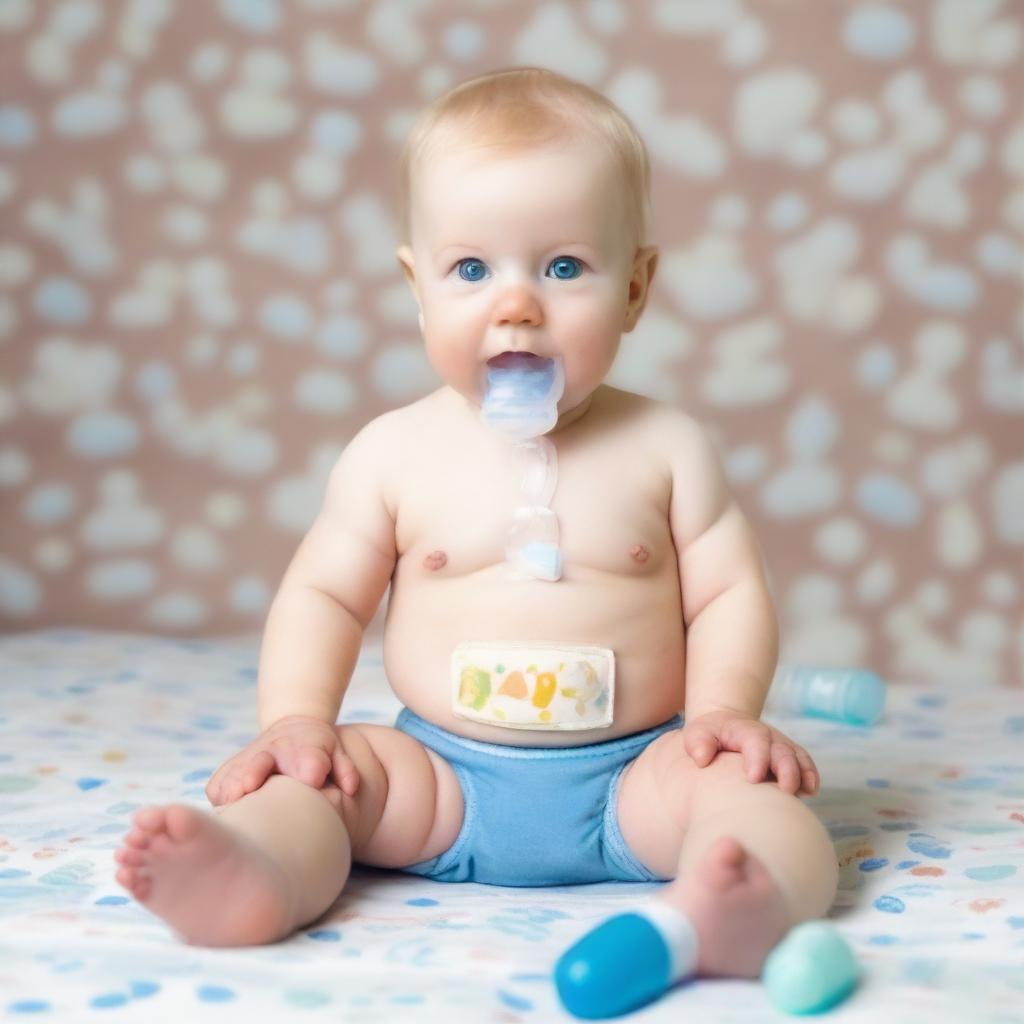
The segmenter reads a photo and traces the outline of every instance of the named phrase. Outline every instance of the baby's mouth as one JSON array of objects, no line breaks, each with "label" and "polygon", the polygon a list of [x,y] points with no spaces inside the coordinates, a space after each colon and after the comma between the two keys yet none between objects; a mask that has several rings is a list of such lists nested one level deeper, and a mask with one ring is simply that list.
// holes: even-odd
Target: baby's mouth
[{"label": "baby's mouth", "polygon": [[505,351],[487,361],[488,367],[503,369],[518,367],[527,367],[546,360],[542,357],[529,352],[519,351]]}]

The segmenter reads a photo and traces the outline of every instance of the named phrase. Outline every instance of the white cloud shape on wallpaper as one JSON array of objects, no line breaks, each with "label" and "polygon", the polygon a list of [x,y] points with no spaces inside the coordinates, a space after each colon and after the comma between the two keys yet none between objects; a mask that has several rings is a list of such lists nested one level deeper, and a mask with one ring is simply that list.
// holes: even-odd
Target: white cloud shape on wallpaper
[{"label": "white cloud shape on wallpaper", "polygon": [[914,67],[894,74],[886,83],[881,94],[882,106],[894,117],[893,138],[902,148],[915,153],[931,148],[941,140],[947,127],[947,116],[944,110],[929,100],[927,81],[921,71]]},{"label": "white cloud shape on wallpaper", "polygon": [[225,560],[224,550],[220,539],[206,527],[192,524],[183,526],[176,530],[171,539],[170,550],[173,558],[176,563],[186,569],[197,572],[210,572],[222,567]]},{"label": "white cloud shape on wallpaper", "polygon": [[294,393],[296,405],[305,410],[324,416],[335,416],[351,410],[359,393],[349,377],[336,371],[319,369],[307,371],[300,375],[295,384]]},{"label": "white cloud shape on wallpaper", "polygon": [[512,53],[517,63],[546,66],[551,60],[553,39],[558,40],[557,64],[559,72],[592,85],[597,84],[607,70],[608,56],[605,48],[587,35],[577,22],[572,6],[566,3],[548,3],[537,8],[531,20],[524,24],[512,46]]},{"label": "white cloud shape on wallpaper", "polygon": [[877,61],[893,61],[903,57],[913,45],[916,37],[916,29],[913,21],[903,12],[888,4],[865,3],[854,9],[847,17],[843,25],[843,38],[848,49],[856,55]]},{"label": "white cloud shape on wallpaper", "polygon": [[103,276],[119,264],[117,253],[110,239],[107,225],[110,202],[105,186],[94,177],[79,178],[72,186],[70,199],[66,207],[62,208],[59,203],[48,198],[34,198],[28,202],[25,212],[25,222],[35,232],[60,249],[72,268],[87,275]]},{"label": "white cloud shape on wallpaper", "polygon": [[608,383],[613,386],[635,391],[661,401],[675,403],[680,399],[678,374],[673,365],[690,354],[695,345],[691,331],[675,317],[649,304],[640,319],[634,331],[624,336],[621,348],[608,376]]},{"label": "white cloud shape on wallpaper", "polygon": [[313,316],[309,306],[301,296],[293,293],[279,293],[270,296],[261,303],[258,312],[258,322],[268,333],[277,338],[292,342],[301,340],[307,337],[313,326]]},{"label": "white cloud shape on wallpaper", "polygon": [[973,116],[985,119],[998,117],[1006,107],[1006,94],[1002,84],[999,80],[984,74],[975,74],[965,78],[960,85],[958,93],[961,104]]},{"label": "white cloud shape on wallpaper", "polygon": [[82,519],[79,536],[87,547],[96,550],[110,550],[154,546],[165,534],[164,517],[156,507],[144,503],[139,492],[139,478],[134,472],[119,470],[106,473],[99,481],[99,505]]},{"label": "white cloud shape on wallpaper", "polygon": [[74,93],[61,100],[54,109],[52,116],[52,125],[56,134],[81,139],[114,134],[124,125],[127,115],[127,108],[122,96],[104,91],[95,90]]},{"label": "white cloud shape on wallpaper", "polygon": [[949,164],[935,164],[922,170],[911,184],[905,199],[905,208],[909,217],[920,222],[951,230],[965,227],[971,215],[971,208],[967,195],[960,185],[959,179]]},{"label": "white cloud shape on wallpaper", "polygon": [[983,362],[982,391],[987,402],[1003,412],[1024,412],[1024,348],[1021,344],[1013,345],[1004,338],[993,338],[986,342],[983,352]]},{"label": "white cloud shape on wallpaper", "polygon": [[811,462],[796,462],[784,468],[772,476],[761,489],[759,496],[761,507],[770,515],[777,519],[788,520],[814,516],[836,505],[841,495],[841,480],[838,472],[827,464]]},{"label": "white cloud shape on wallpaper", "polygon": [[77,511],[78,502],[76,494],[67,484],[59,482],[47,482],[37,486],[27,495],[22,504],[23,517],[30,522],[40,526],[48,527],[67,520]]},{"label": "white cloud shape on wallpaper", "polygon": [[399,65],[411,66],[423,60],[427,53],[427,43],[416,19],[433,6],[430,0],[379,0],[370,5],[365,24],[367,38],[392,57]]},{"label": "white cloud shape on wallpaper", "polygon": [[94,596],[106,601],[128,600],[140,597],[151,592],[156,585],[158,578],[157,570],[151,562],[141,559],[109,559],[95,564],[87,572],[85,578],[86,589]]},{"label": "white cloud shape on wallpaper", "polygon": [[724,319],[742,312],[751,306],[758,296],[759,288],[756,278],[742,263],[744,257],[737,239],[724,235],[706,235],[697,239],[691,247],[663,254],[659,268],[662,281],[686,313],[698,319],[710,321]]},{"label": "white cloud shape on wallpaper", "polygon": [[1014,16],[1012,7],[1007,10],[1008,18],[996,18],[1003,9],[1002,0],[976,0],[967,4],[959,0],[937,0],[931,11],[932,42],[940,56],[955,66],[979,63],[993,67],[1007,67],[1020,52],[1022,31],[1021,26]]},{"label": "white cloud shape on wallpaper", "polygon": [[736,90],[733,121],[736,140],[743,149],[755,156],[775,156],[788,159],[795,143],[810,130],[810,124],[820,104],[821,88],[816,78],[802,69],[787,67],[759,73],[745,78]]},{"label": "white cloud shape on wallpaper", "polygon": [[771,201],[764,214],[765,221],[774,231],[783,232],[796,229],[805,223],[809,213],[807,201],[803,196],[796,192],[788,191],[780,194]]},{"label": "white cloud shape on wallpaper", "polygon": [[623,70],[608,86],[607,93],[633,121],[645,139],[653,159],[673,169],[700,179],[710,179],[720,174],[727,161],[726,148],[719,135],[704,121],[689,114],[673,115],[661,113],[661,85],[654,73],[641,67]]},{"label": "white cloud shape on wallpaper", "polygon": [[935,497],[946,499],[957,497],[974,491],[980,478],[990,469],[992,458],[991,446],[983,436],[971,435],[938,448],[926,455],[921,464],[921,478],[927,491]]},{"label": "white cloud shape on wallpaper", "polygon": [[784,436],[787,449],[800,461],[813,461],[826,455],[833,447],[839,435],[839,421],[833,409],[822,399],[815,396],[808,396],[799,403],[787,419],[784,430]]},{"label": "white cloud shape on wallpaper", "polygon": [[278,454],[277,441],[268,431],[248,426],[243,420],[250,414],[242,407],[237,397],[205,412],[190,410],[179,398],[168,399],[153,406],[151,425],[156,434],[174,451],[191,458],[207,458],[231,474],[242,477],[263,476],[276,465]]},{"label": "white cloud shape on wallpaper", "polygon": [[35,412],[51,416],[61,416],[102,407],[110,401],[119,383],[123,369],[121,356],[113,347],[105,345],[87,345],[65,336],[52,336],[44,338],[35,348],[32,371],[22,382],[20,390],[23,399]]},{"label": "white cloud shape on wallpaper", "polygon": [[886,409],[893,418],[905,424],[923,429],[941,431],[954,426],[960,419],[960,404],[955,390],[943,379],[961,364],[966,354],[967,344],[965,332],[959,324],[940,321],[926,324],[914,336],[915,365],[891,387],[886,396]]},{"label": "white cloud shape on wallpaper", "polygon": [[358,268],[369,275],[394,274],[396,261],[395,252],[398,245],[394,224],[390,212],[377,195],[361,193],[353,196],[342,205],[339,218],[341,227],[353,249],[352,256]]},{"label": "white cloud shape on wallpaper", "polygon": [[677,0],[656,0],[650,11],[652,24],[663,31],[684,36],[724,33],[745,14],[740,0],[718,0],[714,3],[681,3]]},{"label": "white cloud shape on wallpaper", "polygon": [[932,263],[928,243],[918,236],[898,235],[889,242],[885,251],[886,266],[893,280],[903,289],[923,304],[939,310],[961,311],[975,307],[978,297],[978,286],[972,273],[963,266],[952,263]]},{"label": "white cloud shape on wallpaper", "polygon": [[190,95],[180,83],[162,80],[146,86],[139,99],[139,112],[148,132],[151,143],[158,149],[168,154],[185,154],[199,147],[205,139],[206,131],[204,123],[193,107]]},{"label": "white cloud shape on wallpaper", "polygon": [[856,261],[861,249],[860,235],[850,221],[837,218],[828,218],[809,229],[787,245],[779,248],[774,257],[775,270],[781,279],[780,295],[785,309],[797,319],[820,323],[849,333],[861,329],[876,316],[881,301],[878,288],[872,279],[859,275],[844,275]]},{"label": "white cloud shape on wallpaper", "polygon": [[906,155],[890,144],[886,144],[846,155],[836,160],[829,172],[828,181],[834,192],[843,198],[862,203],[874,203],[883,201],[890,197],[903,178],[907,165]]},{"label": "white cloud shape on wallpaper", "polygon": [[876,108],[859,98],[845,98],[836,102],[829,116],[829,125],[840,140],[850,145],[867,145],[877,140],[881,127],[881,118]]},{"label": "white cloud shape on wallpaper", "polygon": [[111,410],[99,410],[75,416],[67,425],[66,437],[71,450],[90,459],[114,458],[134,453],[138,448],[140,433],[136,420],[129,415]]},{"label": "white cloud shape on wallpaper", "polygon": [[250,86],[232,89],[220,98],[220,116],[222,124],[228,133],[245,139],[269,139],[282,137],[292,130],[298,119],[298,107],[287,99],[272,92],[262,91]]},{"label": "white cloud shape on wallpaper", "polygon": [[245,251],[265,257],[302,274],[320,274],[330,267],[332,253],[328,233],[322,222],[312,217],[297,217],[285,220],[272,216],[257,216],[243,222],[239,228],[237,237],[240,247]]},{"label": "white cloud shape on wallpaper", "polygon": [[861,523],[848,516],[830,520],[819,527],[814,536],[814,545],[819,554],[827,561],[833,564],[847,566],[854,564],[862,558],[868,546],[867,534]]},{"label": "white cloud shape on wallpaper", "polygon": [[218,5],[222,17],[241,29],[256,34],[269,34],[279,27],[281,20],[281,10],[278,0],[220,0]]},{"label": "white cloud shape on wallpaper", "polygon": [[990,497],[993,526],[996,534],[1003,542],[1018,546],[1024,545],[1024,515],[1020,514],[1024,506],[1024,461],[1017,461],[1006,466],[999,472],[991,486]]},{"label": "white cloud shape on wallpaper", "polygon": [[376,350],[370,369],[370,376],[376,392],[387,398],[399,401],[416,398],[437,387],[441,382],[427,359],[422,344],[418,341],[405,343],[398,342],[386,345]]},{"label": "white cloud shape on wallpaper", "polygon": [[26,482],[32,474],[32,463],[28,456],[23,449],[8,445],[0,449],[0,487],[16,487]]},{"label": "white cloud shape on wallpaper", "polygon": [[977,564],[985,548],[985,542],[980,523],[976,514],[967,501],[959,500],[945,504],[939,511],[936,526],[936,550],[941,564],[954,569],[967,569]]},{"label": "white cloud shape on wallpaper", "polygon": [[273,595],[272,589],[264,579],[253,575],[247,575],[236,580],[231,586],[229,600],[232,609],[242,614],[261,615],[269,608]]},{"label": "white cloud shape on wallpaper", "polygon": [[295,534],[304,533],[314,521],[322,504],[328,478],[342,450],[338,445],[323,443],[315,447],[307,462],[307,472],[305,476],[290,476],[274,482],[267,495],[266,504],[267,517],[275,525]]},{"label": "white cloud shape on wallpaper", "polygon": [[379,85],[380,72],[377,63],[364,51],[347,47],[336,42],[326,31],[315,31],[310,33],[305,42],[303,57],[308,82],[315,88],[334,96],[347,97],[367,96]]},{"label": "white cloud shape on wallpaper", "polygon": [[146,619],[156,626],[183,629],[190,629],[196,627],[207,617],[207,603],[192,593],[180,590],[176,590],[160,596],[147,608]]},{"label": "white cloud shape on wallpaper", "polygon": [[15,618],[30,615],[37,611],[42,603],[42,590],[36,578],[20,566],[7,559],[0,558],[0,611]]},{"label": "white cloud shape on wallpaper", "polygon": [[91,317],[93,303],[91,293],[79,282],[70,278],[56,275],[44,278],[33,291],[32,304],[35,312],[43,319],[62,325],[81,325]]},{"label": "white cloud shape on wallpaper", "polygon": [[767,403],[778,399],[789,387],[790,369],[777,358],[782,338],[781,328],[777,321],[763,317],[722,331],[714,338],[711,348],[713,366],[701,379],[701,392],[712,405],[720,407],[741,407]]}]

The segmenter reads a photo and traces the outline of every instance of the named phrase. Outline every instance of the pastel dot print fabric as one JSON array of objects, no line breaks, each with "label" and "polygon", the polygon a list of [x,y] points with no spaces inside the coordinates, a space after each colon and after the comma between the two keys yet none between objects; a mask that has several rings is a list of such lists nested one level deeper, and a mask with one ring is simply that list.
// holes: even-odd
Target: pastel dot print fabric
[{"label": "pastel dot print fabric", "polygon": [[653,164],[653,241],[662,253],[650,300],[636,330],[626,336],[609,383],[685,408],[710,426],[737,497],[761,541],[782,620],[785,660],[869,665],[889,678],[974,677],[1019,684],[1024,676],[1021,563],[1024,540],[1024,11],[1010,0],[773,4],[744,0],[710,4],[590,2],[358,4],[345,0],[173,3],[6,0],[0,8],[0,468],[0,619],[6,631],[59,623],[188,635],[259,630],[286,563],[315,515],[334,459],[368,420],[437,388],[398,261],[397,155],[417,110],[460,81],[501,66],[546,65],[609,95],[644,135]]}]

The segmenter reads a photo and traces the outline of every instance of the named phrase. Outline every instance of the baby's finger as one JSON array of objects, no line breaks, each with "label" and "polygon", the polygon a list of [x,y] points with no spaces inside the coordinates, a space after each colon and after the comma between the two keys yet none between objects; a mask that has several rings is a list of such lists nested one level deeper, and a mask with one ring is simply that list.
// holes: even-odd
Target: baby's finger
[{"label": "baby's finger", "polygon": [[794,749],[797,761],[800,767],[802,780],[802,791],[813,796],[818,790],[820,783],[819,775],[814,762],[809,753],[800,746],[794,745]]},{"label": "baby's finger", "polygon": [[253,792],[260,788],[266,780],[273,772],[276,766],[275,758],[268,750],[260,750],[255,753],[245,767],[239,774],[239,782],[245,794]]},{"label": "baby's finger", "polygon": [[237,756],[228,760],[215,771],[206,784],[205,791],[207,797],[214,806],[227,802],[224,795],[225,783],[231,778],[236,768]]},{"label": "baby's finger", "polygon": [[771,735],[767,728],[753,726],[744,728],[737,738],[737,747],[743,755],[743,760],[748,781],[755,783],[762,781],[767,775],[771,761]]},{"label": "baby's finger", "polygon": [[801,783],[801,774],[795,753],[789,745],[777,742],[772,745],[771,755],[772,770],[782,790],[793,795],[799,790]]},{"label": "baby's finger", "polygon": [[332,760],[332,769],[334,778],[342,792],[349,796],[354,796],[359,786],[359,774],[354,762],[339,746],[335,751]]},{"label": "baby's finger", "polygon": [[324,783],[331,769],[331,758],[323,748],[306,745],[277,755],[277,762],[282,772],[318,790]]},{"label": "baby's finger", "polygon": [[705,726],[694,725],[684,730],[683,736],[684,748],[698,767],[706,767],[715,756],[719,748],[718,739],[712,731]]}]

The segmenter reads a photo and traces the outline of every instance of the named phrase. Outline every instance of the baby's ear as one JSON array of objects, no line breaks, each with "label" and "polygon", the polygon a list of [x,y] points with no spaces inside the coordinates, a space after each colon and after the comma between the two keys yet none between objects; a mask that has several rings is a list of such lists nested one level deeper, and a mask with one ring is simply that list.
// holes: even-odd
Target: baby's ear
[{"label": "baby's ear", "polygon": [[406,245],[401,245],[396,251],[396,255],[405,276],[411,287],[415,290],[415,273],[413,253],[410,246]]},{"label": "baby's ear", "polygon": [[638,250],[634,260],[632,275],[630,280],[626,312],[623,331],[627,333],[633,330],[646,304],[651,284],[658,266],[659,252],[657,246],[648,246]]},{"label": "baby's ear", "polygon": [[395,252],[419,308],[418,320],[421,334],[425,334],[425,327],[422,306],[419,299],[415,278],[414,260],[411,248],[407,245],[402,245]]}]

